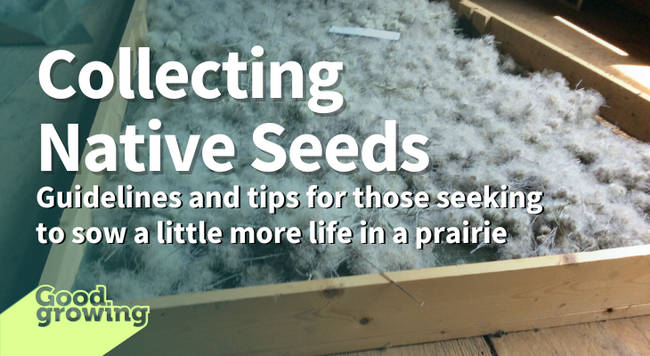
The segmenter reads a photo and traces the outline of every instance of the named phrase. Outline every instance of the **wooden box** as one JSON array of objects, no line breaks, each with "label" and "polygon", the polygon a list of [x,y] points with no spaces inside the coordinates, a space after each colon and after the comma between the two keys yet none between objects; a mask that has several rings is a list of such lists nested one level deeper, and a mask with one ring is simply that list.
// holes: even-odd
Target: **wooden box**
[{"label": "wooden box", "polygon": [[[358,276],[213,291],[124,302],[129,305],[150,305],[151,311],[148,326],[114,350],[111,354],[201,355],[262,354],[304,355],[333,353],[482,335],[499,331],[515,331],[650,314],[650,245],[591,252]],[[644,141],[650,141],[650,125],[642,120],[650,111],[650,97],[545,41],[469,2],[455,0],[451,5],[462,16],[471,21],[480,32],[493,34],[503,50],[525,65],[537,70],[548,68],[561,72],[573,83],[582,80],[583,85],[597,89],[606,97],[609,108],[603,109],[603,116],[616,123],[626,132]],[[40,282],[63,289],[71,289],[86,247],[65,242],[52,248]],[[119,134],[127,102],[117,94],[100,104],[91,133]],[[136,0],[121,46],[137,48],[147,30],[144,15],[146,0]],[[76,226],[91,227],[90,210],[65,210],[60,226],[68,231]],[[82,168],[74,183],[89,186],[101,183],[103,176],[92,174]],[[420,303],[402,291],[399,286],[409,291]]]}]

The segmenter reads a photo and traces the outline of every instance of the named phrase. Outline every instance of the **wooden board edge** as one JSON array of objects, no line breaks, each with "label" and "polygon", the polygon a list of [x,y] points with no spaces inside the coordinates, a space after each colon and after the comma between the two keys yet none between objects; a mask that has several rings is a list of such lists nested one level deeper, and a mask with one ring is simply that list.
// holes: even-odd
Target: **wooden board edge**
[{"label": "wooden board edge", "polygon": [[147,305],[156,310],[204,304],[225,302],[315,292],[320,293],[326,290],[335,290],[343,288],[357,288],[392,284],[391,280],[398,283],[408,283],[438,279],[516,271],[566,265],[584,264],[638,257],[650,259],[650,245],[641,245],[570,254],[535,257],[513,260],[505,260],[459,265],[437,267],[415,270],[388,272],[383,275],[378,273],[307,281],[303,281],[217,290],[187,294],[182,294],[135,300],[120,301],[119,304],[130,305]]},{"label": "wooden board edge", "polygon": [[[67,209],[63,212],[59,226],[66,232],[68,237],[64,243],[52,246],[38,285],[48,284],[58,289],[70,290],[73,284],[85,251],[85,245],[72,244],[70,237],[74,227],[90,228],[92,222],[91,209]],[[119,134],[128,101],[115,92],[111,97],[102,101],[99,106],[91,128],[91,135],[101,133],[115,136]],[[147,25],[145,15],[147,0],[136,0],[134,4],[119,47],[130,47],[137,59],[137,48],[142,46],[144,36],[147,32]],[[84,187],[90,187],[101,184],[104,175],[89,172],[83,163],[72,184],[72,188],[78,184]],[[80,159],[82,163],[92,148],[87,144]],[[118,59],[116,55],[112,68],[117,77]]]},{"label": "wooden board edge", "polygon": [[354,278],[374,281],[362,286],[339,285],[317,290],[258,296],[244,299],[215,301],[207,299],[193,304],[169,306],[153,305],[148,326],[118,348],[114,354],[133,354],[146,351],[160,355],[171,355],[185,352],[198,355],[265,355],[269,354],[314,355],[383,347],[387,344],[401,345],[483,335],[500,331],[517,331],[650,314],[650,259],[645,253],[636,256],[599,260],[592,260],[530,268],[518,268],[471,274],[443,276],[399,282],[417,301],[397,286],[374,275]]},{"label": "wooden board edge", "polygon": [[456,6],[452,6],[460,16],[464,17],[474,23],[475,27],[484,34],[492,34],[499,43],[498,48],[511,56],[518,62],[529,67],[533,70],[540,71],[547,69],[562,73],[572,86],[580,86],[586,88],[592,88],[601,93],[606,100],[606,106],[601,108],[601,115],[630,135],[642,141],[650,142],[650,123],[647,119],[650,112],[650,95],[644,93],[612,75],[541,38],[468,0],[461,0]]},{"label": "wooden board edge", "polygon": [[[292,355],[323,355],[344,352],[348,352],[352,349],[359,351],[377,349],[386,349],[386,345],[395,346],[401,346],[466,338],[496,334],[500,332],[515,332],[561,326],[567,326],[585,323],[604,321],[620,318],[634,317],[650,314],[650,304],[631,306],[615,309],[618,314],[612,315],[599,311],[549,317],[512,323],[504,329],[499,327],[504,325],[483,325],[453,330],[443,330],[439,332],[433,332],[426,330],[407,335],[397,335],[393,342],[384,343],[385,337],[356,340],[342,344],[332,342],[325,346],[317,345],[297,348],[286,353]],[[245,354],[259,356],[266,355],[270,356],[279,354],[285,350],[268,351],[249,353]]]}]

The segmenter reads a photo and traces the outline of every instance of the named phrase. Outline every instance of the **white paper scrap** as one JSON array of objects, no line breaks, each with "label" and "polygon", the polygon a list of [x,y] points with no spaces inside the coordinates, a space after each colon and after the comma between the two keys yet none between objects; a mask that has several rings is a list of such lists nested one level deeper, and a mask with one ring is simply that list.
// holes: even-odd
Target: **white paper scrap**
[{"label": "white paper scrap", "polygon": [[395,41],[400,39],[401,33],[399,32],[381,30],[375,29],[371,29],[359,27],[350,27],[332,26],[328,33],[332,33],[346,35],[353,35],[367,37],[383,39],[391,40]]}]

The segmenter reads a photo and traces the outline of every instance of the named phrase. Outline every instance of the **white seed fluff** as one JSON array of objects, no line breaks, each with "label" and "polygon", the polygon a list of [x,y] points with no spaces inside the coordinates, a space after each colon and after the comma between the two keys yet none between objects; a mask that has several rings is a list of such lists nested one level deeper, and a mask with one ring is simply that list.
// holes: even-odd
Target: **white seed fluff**
[{"label": "white seed fluff", "polygon": [[[486,220],[509,231],[508,244],[482,247],[502,259],[530,257],[650,243],[650,231],[647,216],[650,211],[649,146],[618,136],[592,118],[604,101],[598,93],[586,89],[572,90],[560,73],[535,73],[529,76],[514,75],[518,66],[498,53],[492,37],[464,38],[455,27],[456,17],[447,4],[420,0],[399,1],[201,0],[151,0],[146,11],[150,31],[146,39],[152,51],[153,70],[168,60],[180,61],[190,70],[203,61],[225,62],[229,52],[238,52],[242,61],[249,60],[252,47],[261,46],[268,61],[297,61],[305,70],[318,61],[340,61],[346,66],[337,90],[346,98],[346,110],[335,116],[317,116],[308,109],[307,102],[293,99],[239,102],[226,97],[218,101],[205,101],[191,94],[185,101],[139,101],[131,103],[125,123],[136,125],[144,135],[154,134],[146,125],[153,117],[162,120],[165,134],[177,136],[183,148],[190,134],[229,136],[237,146],[234,174],[215,174],[198,161],[191,174],[178,174],[167,155],[163,160],[163,174],[132,175],[123,165],[117,174],[106,176],[103,190],[113,190],[119,184],[133,184],[137,190],[183,192],[185,204],[181,209],[130,210],[106,209],[94,212],[94,226],[146,226],[153,232],[157,221],[168,219],[186,224],[202,220],[227,232],[233,226],[297,227],[307,232],[310,220],[336,220],[355,231],[354,244],[311,245],[306,237],[301,245],[230,245],[228,241],[216,246],[158,245],[153,238],[151,245],[96,246],[94,261],[82,266],[76,285],[81,288],[104,284],[115,299],[128,299],[223,288],[338,276],[430,267],[446,263],[441,246],[433,245],[418,251],[413,243],[399,246],[391,242],[392,227],[403,226],[413,235],[416,226],[462,226],[463,219],[475,226]],[[290,167],[279,175],[263,175],[249,165],[258,157],[269,160],[251,142],[252,131],[263,122],[279,123],[288,131],[281,143],[286,149],[299,134],[313,134],[323,142],[340,133],[353,135],[359,143],[372,134],[382,133],[385,119],[398,121],[400,137],[421,133],[432,142],[425,150],[434,168],[422,174],[373,174],[362,166],[352,174],[339,174],[326,166],[318,174],[306,175]],[[529,216],[524,209],[358,209],[347,199],[342,209],[307,209],[304,191],[314,183],[323,191],[350,191],[371,183],[378,191],[424,191],[434,196],[440,191],[479,191],[486,185],[524,191],[544,191],[544,214]],[[301,191],[301,208],[280,210],[275,216],[249,207],[244,199],[241,209],[191,209],[186,206],[190,191],[229,191],[235,183],[245,189],[266,184],[271,191]],[[401,31],[399,42],[327,34],[332,25]],[[388,244],[371,246],[358,244],[361,221],[387,230]],[[225,75],[207,75],[205,83],[226,93]],[[471,260],[469,252],[456,255],[455,264]],[[245,90],[252,79],[242,74],[241,88]],[[148,162],[146,149],[139,155],[140,162]],[[291,80],[285,79],[288,94]],[[399,161],[408,157],[400,152]]]}]

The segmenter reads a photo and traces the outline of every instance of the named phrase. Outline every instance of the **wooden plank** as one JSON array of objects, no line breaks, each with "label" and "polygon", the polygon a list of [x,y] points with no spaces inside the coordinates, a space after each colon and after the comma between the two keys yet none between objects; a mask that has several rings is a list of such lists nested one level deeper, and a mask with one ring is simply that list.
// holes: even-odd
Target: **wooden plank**
[{"label": "wooden plank", "polygon": [[[73,284],[85,251],[85,245],[72,244],[69,239],[63,243],[52,247],[39,283],[51,285],[58,289],[70,290]],[[102,133],[115,136],[119,134],[123,118],[126,110],[127,100],[119,95],[113,95],[100,104],[91,129],[91,134]],[[121,42],[119,47],[130,47],[137,55],[137,48],[143,45],[143,37],[147,31],[145,14],[146,0],[136,0],[134,5]],[[59,226],[65,230],[67,236],[72,236],[72,229],[76,227],[83,227],[88,228],[92,226],[91,209],[65,209]],[[104,175],[92,173],[82,164],[72,186],[79,184],[83,187],[90,189],[94,185],[101,185]],[[91,149],[87,144],[81,159],[82,163]],[[117,56],[112,67],[117,76],[118,60]],[[132,71],[135,71],[135,66],[132,66]]]},{"label": "wooden plank", "polygon": [[646,326],[650,320],[648,316],[636,318],[615,320],[602,323],[591,323],[572,326],[552,328],[534,331],[518,332],[490,338],[499,356],[513,356],[556,355],[560,356],[583,355],[603,356],[608,355],[650,355],[650,342],[636,326],[636,322],[643,319]]},{"label": "wooden plank", "polygon": [[472,18],[473,9],[475,4],[468,2],[464,1],[460,1],[457,12],[458,16],[463,17],[469,20],[473,19]]},{"label": "wooden plank", "polygon": [[650,142],[650,123],[648,119],[650,111],[650,96],[578,58],[551,45],[529,33],[514,29],[512,24],[500,19],[492,18],[490,28],[497,41],[502,42],[499,46],[503,51],[512,55],[515,60],[536,70],[543,70],[549,68],[562,73],[571,83],[578,83],[587,88],[593,88],[601,93],[605,97],[607,106],[601,108],[601,115],[631,135],[643,141]]},{"label": "wooden plank", "polygon": [[[622,11],[621,7],[610,1],[600,3],[587,12],[577,13],[549,1],[522,0],[470,0],[492,13],[513,23],[546,40],[625,82],[650,95],[650,90],[635,79],[621,73],[614,65],[634,65],[647,66],[650,62],[650,48],[646,44],[646,35],[650,30],[650,22],[633,15],[628,11]],[[603,40],[627,52],[629,56],[623,56],[617,53],[559,21],[554,16],[559,16]]]},{"label": "wooden plank", "polygon": [[391,356],[426,356],[435,355],[458,356],[491,356],[491,351],[489,346],[483,337],[475,337],[473,338],[467,338],[437,342],[433,343],[419,344],[396,347],[385,347],[381,349],[349,353],[338,355],[341,356],[385,356],[389,351]]},{"label": "wooden plank", "polygon": [[150,305],[152,309],[148,326],[115,350],[114,355],[148,352],[160,355],[170,355],[187,352],[198,355],[262,355],[283,353],[289,355],[310,355],[380,348],[389,343],[394,346],[488,334],[503,330],[522,330],[648,314],[650,306],[650,245],[557,256],[552,256],[388,273],[389,277],[405,288],[423,304],[419,304],[379,274],[215,291],[125,302],[129,305]]},{"label": "wooden plank", "polygon": [[601,114],[604,118],[613,123],[632,136],[650,143],[650,96],[617,78],[518,26],[484,9],[471,1],[462,0],[458,6],[459,14],[472,20],[474,16],[481,16],[475,22],[480,23],[485,17],[487,22],[485,29],[494,36],[500,50],[511,55],[518,62],[529,67],[533,70],[538,71],[549,69],[560,72],[574,85],[580,82],[581,87],[592,88],[600,92],[607,100],[606,107],[601,108]]},{"label": "wooden plank", "polygon": [[489,19],[488,15],[481,11],[473,11],[471,20],[473,25],[479,32],[484,33],[488,33],[490,32],[489,23]]},{"label": "wooden plank", "polygon": [[641,332],[647,341],[650,342],[650,316],[645,316],[643,317],[633,318],[631,319],[635,325],[637,329]]},{"label": "wooden plank", "polygon": [[[603,323],[596,323],[603,331],[604,334],[615,341],[611,343],[601,343],[604,349],[608,350],[607,346],[613,345],[618,354],[637,355],[650,355],[650,340],[648,340],[644,334],[637,326],[633,319],[640,319],[638,318],[631,319],[625,319],[613,320]],[[650,322],[650,318],[646,316],[641,318],[645,319],[646,324]]]}]

